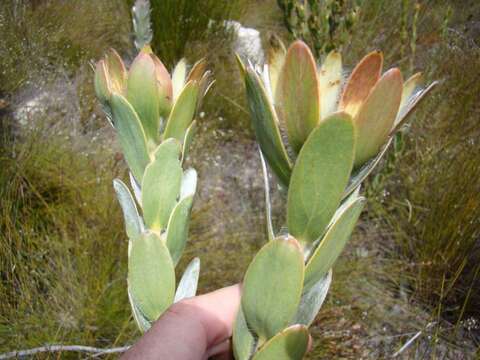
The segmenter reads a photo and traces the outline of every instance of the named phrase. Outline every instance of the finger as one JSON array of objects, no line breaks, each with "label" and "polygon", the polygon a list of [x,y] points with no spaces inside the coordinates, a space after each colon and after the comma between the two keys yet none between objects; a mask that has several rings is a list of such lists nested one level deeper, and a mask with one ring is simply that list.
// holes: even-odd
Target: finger
[{"label": "finger", "polygon": [[233,326],[240,304],[241,290],[240,284],[228,287],[210,293],[185,300],[184,303],[192,307],[195,311],[195,315],[204,327],[207,335],[207,346],[210,348],[224,341],[232,336]]},{"label": "finger", "polygon": [[211,357],[215,356],[215,359],[227,359],[231,358],[231,340],[230,338],[210,348],[206,353],[205,360],[210,358]]},{"label": "finger", "polygon": [[223,342],[231,336],[234,321],[240,302],[240,286],[236,285],[221,289],[211,293],[182,301],[173,305],[154,323],[152,327],[121,359],[161,360],[165,359],[188,360],[202,360],[208,350]]}]

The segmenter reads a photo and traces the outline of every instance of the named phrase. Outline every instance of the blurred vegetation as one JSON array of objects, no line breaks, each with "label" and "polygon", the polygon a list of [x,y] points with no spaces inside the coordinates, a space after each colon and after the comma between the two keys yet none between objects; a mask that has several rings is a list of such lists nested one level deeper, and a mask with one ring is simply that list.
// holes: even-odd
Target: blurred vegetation
[{"label": "blurred vegetation", "polygon": [[2,200],[0,223],[0,276],[0,348],[6,350],[11,348],[35,346],[46,343],[67,341],[102,344],[107,346],[118,341],[122,343],[129,340],[134,326],[129,322],[130,316],[125,288],[126,257],[124,251],[117,251],[125,245],[121,214],[112,211],[116,206],[116,199],[110,190],[112,178],[118,174],[121,168],[114,160],[113,153],[104,148],[93,156],[73,148],[70,138],[40,128],[29,135],[20,143],[9,143],[7,148],[3,148],[0,159],[2,170],[0,178],[0,192]]},{"label": "blurred vegetation", "polygon": [[[315,346],[309,358],[387,358],[420,329],[425,332],[405,354],[406,358],[470,358],[478,345],[478,331],[472,321],[479,318],[479,294],[479,141],[479,6],[476,1],[417,0],[363,0],[342,52],[349,69],[369,50],[384,49],[387,67],[400,66],[406,75],[423,68],[428,82],[437,79],[442,83],[430,99],[421,104],[397,145],[367,187],[369,205],[349,246],[334,269],[333,288],[313,328]],[[12,101],[11,108],[0,109],[2,132],[0,190],[2,196],[0,226],[0,352],[52,343],[66,343],[110,347],[131,343],[139,335],[132,320],[126,293],[126,246],[121,213],[110,184],[114,177],[125,177],[124,161],[117,155],[113,132],[105,125],[85,126],[81,132],[72,132],[72,119],[55,119],[60,124],[52,129],[49,117],[31,119],[35,130],[23,132],[10,119],[18,96],[26,87],[53,80],[59,70],[66,72],[68,82],[79,76],[79,94],[83,119],[91,119],[96,107],[92,94],[89,61],[98,59],[108,47],[114,47],[128,60],[133,52],[128,1],[7,0],[0,8],[0,96]],[[184,11],[183,20],[199,11],[219,21],[233,18],[262,31],[262,37],[273,31],[286,39],[290,38],[275,0],[198,1],[167,2],[171,16],[153,15],[161,29],[157,50],[169,66],[184,55],[190,62],[206,56],[218,82],[207,99],[189,161],[199,171],[199,193],[195,204],[188,245],[180,271],[195,254],[203,260],[200,281],[201,292],[240,281],[252,256],[264,241],[263,194],[258,157],[248,123],[243,90],[230,47],[231,33],[211,33],[203,17],[192,27],[180,27],[178,11]],[[285,201],[277,194],[273,197],[276,214]],[[79,358],[78,354],[61,354],[62,358]],[[172,7],[178,3],[191,4],[182,9]],[[207,10],[193,3],[211,5]]]},{"label": "blurred vegetation", "polygon": [[361,8],[362,0],[328,0],[324,1],[310,0],[306,1],[290,0],[276,0],[283,14],[283,20],[285,25],[292,37],[302,40],[309,44],[317,58],[327,54],[333,50],[341,51],[343,47],[349,40],[352,35],[352,29],[358,17],[358,13]]},{"label": "blurred vegetation", "polygon": [[184,0],[151,0],[152,14],[151,12],[154,37],[152,45],[155,51],[166,65],[171,68],[183,57],[188,55],[190,47],[195,46],[199,42],[214,38],[224,44],[229,35],[224,23],[224,21],[229,20],[238,19],[241,14],[244,2],[240,0],[223,1],[211,0],[200,0],[196,1]]},{"label": "blurred vegetation", "polygon": [[91,59],[99,58],[108,47],[113,47],[122,52],[129,48],[131,24],[126,19],[129,11],[122,0],[77,1],[47,0],[4,0],[0,9],[0,32],[1,36],[0,47],[0,91],[7,92],[18,89],[24,85],[26,81],[32,81],[39,76],[48,76],[63,69],[70,72],[83,65]]},{"label": "blurred vegetation", "polygon": [[480,227],[480,169],[479,162],[480,144],[478,140],[480,135],[478,96],[480,92],[480,48],[461,32],[453,29],[447,34],[446,43],[440,46],[433,55],[432,76],[442,80],[442,84],[432,99],[421,108],[406,136],[404,148],[397,156],[394,170],[386,181],[388,196],[378,208],[394,235],[397,247],[411,278],[411,284],[414,295],[434,307],[442,307],[438,310],[454,321],[463,320],[469,316],[479,317],[480,284],[479,273],[480,255],[479,251]]}]

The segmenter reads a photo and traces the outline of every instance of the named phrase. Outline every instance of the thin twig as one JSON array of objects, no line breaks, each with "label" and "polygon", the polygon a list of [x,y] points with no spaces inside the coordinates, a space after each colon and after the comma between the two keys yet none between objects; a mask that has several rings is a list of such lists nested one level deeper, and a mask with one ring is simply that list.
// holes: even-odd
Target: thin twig
[{"label": "thin twig", "polygon": [[423,330],[419,331],[411,338],[396,352],[392,355],[392,358],[394,358],[398,356],[402,353],[408,348],[409,348],[414,341],[423,334],[423,332],[427,330],[437,322],[433,322],[428,324],[427,325]]},{"label": "thin twig", "polygon": [[40,347],[24,350],[18,350],[6,353],[0,354],[0,360],[30,356],[40,353],[49,352],[61,352],[66,351],[79,352],[83,352],[97,354],[94,356],[99,356],[108,354],[126,352],[131,346],[127,346],[112,348],[99,348],[87,346],[77,345],[48,345]]}]

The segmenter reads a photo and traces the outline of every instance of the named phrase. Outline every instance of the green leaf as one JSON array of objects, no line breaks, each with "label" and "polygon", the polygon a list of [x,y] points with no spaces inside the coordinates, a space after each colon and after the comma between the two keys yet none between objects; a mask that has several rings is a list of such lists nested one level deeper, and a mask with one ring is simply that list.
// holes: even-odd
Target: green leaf
[{"label": "green leaf", "polygon": [[312,286],[308,289],[304,290],[298,310],[291,324],[301,324],[306,326],[310,326],[321,308],[328,293],[329,288],[332,280],[332,271],[330,270],[329,272]]},{"label": "green leaf", "polygon": [[254,336],[250,331],[246,322],[244,314],[242,308],[240,307],[239,311],[238,311],[233,330],[233,347],[234,355],[236,360],[250,360],[251,356],[255,349],[256,344],[256,340]]},{"label": "green leaf", "polygon": [[378,51],[373,51],[365,56],[357,65],[352,72],[346,83],[337,108],[341,111],[345,111],[353,117],[357,114],[360,108],[380,78],[383,66],[383,54]]},{"label": "green leaf", "polygon": [[155,158],[146,168],[142,184],[142,202],[144,219],[146,224],[149,229],[160,230],[165,229],[180,192],[182,174],[182,170],[179,158],[180,156],[180,144],[173,139],[165,140],[155,151]]},{"label": "green leaf", "polygon": [[175,295],[174,302],[178,302],[184,299],[194,297],[196,294],[198,284],[200,269],[200,260],[197,256],[189,263],[182,276],[178,285]]},{"label": "green leaf", "polygon": [[308,330],[305,326],[299,325],[293,325],[275,336],[262,346],[258,352],[255,355],[252,360],[301,360],[305,355],[308,348],[309,338]]},{"label": "green leaf", "polygon": [[171,138],[177,139],[178,141],[183,142],[187,129],[192,122],[195,114],[197,101],[199,90],[197,82],[191,80],[185,87],[174,104],[167,122],[163,137],[164,140]]},{"label": "green leaf", "polygon": [[134,200],[127,186],[119,179],[114,179],[113,184],[117,197],[123,211],[124,219],[127,235],[130,239],[134,239],[138,237],[143,231],[144,227],[143,222],[139,214]]},{"label": "green leaf", "polygon": [[312,131],[316,127],[320,121],[320,93],[319,81],[315,61],[311,52],[307,45],[301,41],[296,41],[290,46],[282,69],[279,76],[275,101],[277,111],[282,122],[286,127],[290,144],[296,153],[300,152],[301,147]]},{"label": "green leaf", "polygon": [[172,257],[172,259],[175,265],[177,264],[183,252],[188,236],[188,226],[193,200],[193,194],[183,199],[177,204],[173,210],[167,227],[166,238],[166,243]]},{"label": "green leaf", "polygon": [[129,172],[129,176],[130,184],[133,190],[133,193],[137,202],[141,207],[141,189],[139,184],[132,174],[132,172]]},{"label": "green leaf", "polygon": [[369,175],[375,168],[379,163],[382,158],[387,151],[392,142],[393,138],[390,138],[388,141],[377,155],[376,157],[366,162],[360,169],[354,170],[351,176],[343,197],[345,198],[351,194],[354,190],[358,188],[361,184]]},{"label": "green leaf", "polygon": [[126,161],[136,180],[141,182],[145,168],[150,160],[147,150],[146,139],[144,131],[139,119],[135,111],[128,101],[122,96],[117,94],[113,94],[111,100],[112,111],[116,130]]},{"label": "green leaf", "polygon": [[408,101],[400,110],[395,121],[395,123],[391,131],[390,130],[390,135],[394,134],[397,131],[403,126],[413,112],[413,111],[426,96],[438,85],[437,80],[431,84],[425,89],[417,93],[411,97]]},{"label": "green leaf", "polygon": [[130,291],[126,291],[128,292],[128,296],[132,311],[135,321],[136,322],[139,329],[143,332],[145,332],[149,330],[151,326],[151,323],[147,320],[145,316],[140,310],[137,303],[135,301],[132,297]]},{"label": "green leaf", "polygon": [[359,197],[354,192],[346,202],[342,206],[341,210],[334,220],[327,232],[316,248],[313,254],[308,261],[306,266],[305,275],[304,289],[309,289],[317,283],[320,279],[324,277],[340,255],[349,239],[364,206],[365,202],[365,198]]},{"label": "green leaf", "polygon": [[182,178],[180,192],[180,197],[179,202],[172,211],[167,228],[166,237],[166,242],[175,265],[177,264],[182,254],[186,244],[188,236],[188,227],[193,200],[196,191],[197,181],[197,174],[195,170],[191,168],[185,171]]},{"label": "green leaf", "polygon": [[247,98],[253,125],[257,140],[271,168],[281,183],[288,186],[291,172],[291,163],[281,139],[281,135],[278,126],[278,120],[272,105],[266,92],[258,76],[253,69],[249,68],[246,71],[245,82],[246,86]]},{"label": "green leaf", "polygon": [[186,131],[185,136],[183,142],[182,159],[182,163],[184,162],[188,155],[189,149],[193,140],[194,137],[197,131],[197,122],[195,119],[191,124]]},{"label": "green leaf", "polygon": [[354,130],[350,116],[344,113],[336,113],[324,120],[312,133],[305,143],[297,159],[291,178],[287,202],[287,220],[289,233],[293,236],[307,249],[324,233],[325,229],[339,204],[348,181],[352,167],[354,154]]},{"label": "green leaf", "polygon": [[150,322],[155,321],[173,302],[175,290],[175,274],[173,264],[167,248],[159,236],[154,233],[146,233],[131,242],[131,250],[128,262],[128,287],[132,297],[140,310]]},{"label": "green leaf", "polygon": [[289,238],[288,240],[278,239],[267,243],[257,254],[249,266],[245,275],[241,305],[249,327],[259,338],[260,343],[269,339],[286,327],[295,314],[300,300],[303,285],[304,271],[303,255],[299,246],[295,239]]},{"label": "green leaf", "polygon": [[361,107],[354,119],[356,131],[355,167],[361,166],[368,160],[377,155],[381,148],[388,138],[398,112],[400,104],[403,88],[403,83],[402,76],[399,69],[391,69],[383,75]]},{"label": "green leaf", "polygon": [[264,180],[265,203],[265,212],[267,227],[267,234],[269,241],[275,240],[275,235],[272,222],[271,211],[270,190],[269,183],[268,172],[264,157],[260,149],[259,150],[259,154],[261,161],[262,169]]},{"label": "green leaf", "polygon": [[160,100],[158,91],[154,60],[148,53],[141,52],[134,61],[130,69],[127,84],[127,98],[137,113],[145,131],[147,139],[155,143],[158,141],[160,120],[159,111]]}]

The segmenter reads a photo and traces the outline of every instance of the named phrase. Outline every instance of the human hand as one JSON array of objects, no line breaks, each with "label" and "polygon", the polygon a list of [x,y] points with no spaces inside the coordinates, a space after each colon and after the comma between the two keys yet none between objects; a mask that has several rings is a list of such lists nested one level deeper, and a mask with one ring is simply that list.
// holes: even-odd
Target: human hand
[{"label": "human hand", "polygon": [[215,356],[219,359],[233,359],[231,351],[231,338],[234,321],[240,304],[241,290],[240,285],[234,285],[203,295],[184,300],[172,305],[153,325],[151,329],[134,345],[122,356],[121,360],[168,360],[205,360]]}]

